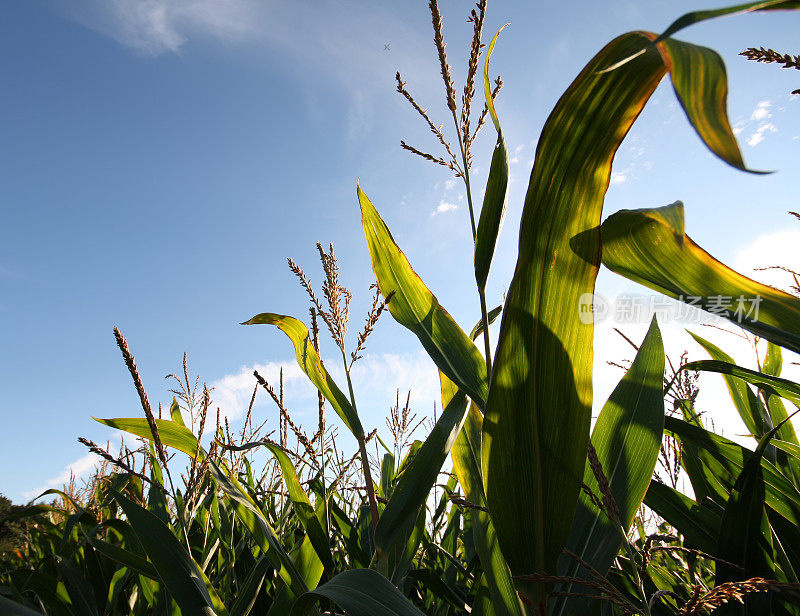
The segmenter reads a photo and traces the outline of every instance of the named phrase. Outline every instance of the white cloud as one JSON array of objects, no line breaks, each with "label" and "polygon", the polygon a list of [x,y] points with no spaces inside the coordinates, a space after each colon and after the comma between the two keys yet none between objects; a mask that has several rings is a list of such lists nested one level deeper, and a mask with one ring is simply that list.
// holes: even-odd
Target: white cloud
[{"label": "white cloud", "polygon": [[734,261],[734,266],[737,271],[760,282],[781,288],[787,288],[792,282],[790,274],[777,270],[769,270],[757,269],[766,267],[781,266],[796,271],[800,271],[800,254],[797,249],[800,244],[800,228],[760,235],[737,254]]},{"label": "white cloud", "polygon": [[509,161],[512,165],[518,163],[520,159],[519,156],[526,146],[522,145],[522,144],[515,147],[513,154]]},{"label": "white cloud", "polygon": [[442,200],[438,206],[431,212],[431,218],[441,214],[451,211],[457,210],[459,206],[456,204],[448,202]]},{"label": "white cloud", "polygon": [[777,132],[777,128],[771,123],[766,123],[760,125],[756,131],[748,138],[747,143],[749,146],[753,147],[757,145],[763,141],[767,132]]},{"label": "white cloud", "polygon": [[626,182],[628,178],[627,174],[624,172],[612,172],[610,180],[611,184],[614,185],[621,184]]},{"label": "white cloud", "polygon": [[762,121],[772,117],[771,111],[770,113],[771,102],[767,100],[758,102],[756,107],[751,115],[751,119],[755,121]]},{"label": "white cloud", "polygon": [[111,38],[123,45],[146,55],[156,56],[168,52],[178,52],[189,39],[201,35],[227,41],[239,41],[251,35],[256,31],[260,11],[259,4],[251,0],[78,0],[66,8],[69,14],[82,24]]},{"label": "white cloud", "polygon": [[445,190],[449,191],[453,189],[456,185],[457,184],[457,180],[456,178],[452,178],[447,180],[446,179],[444,186],[445,186]]}]

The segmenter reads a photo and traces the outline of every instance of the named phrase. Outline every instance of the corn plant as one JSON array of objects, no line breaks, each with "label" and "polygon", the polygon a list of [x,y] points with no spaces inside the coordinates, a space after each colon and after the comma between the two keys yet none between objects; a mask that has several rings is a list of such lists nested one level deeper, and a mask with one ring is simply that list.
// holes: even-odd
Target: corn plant
[{"label": "corn plant", "polygon": [[[499,32],[486,49],[483,73],[484,108],[474,122],[472,106],[482,49],[485,0],[470,15],[474,30],[460,110],[445,50],[442,20],[436,0],[430,0],[432,24],[456,146],[416,101],[398,72],[397,88],[426,122],[447,155],[438,157],[402,142],[404,148],[451,170],[465,184],[474,246],[474,268],[480,312],[469,334],[453,319],[413,269],[364,189],[356,187],[363,228],[378,289],[365,328],[351,351],[346,338],[351,293],[340,284],[334,252],[318,247],[325,274],[321,302],[301,268],[289,262],[312,301],[311,329],[297,318],[264,311],[245,324],[277,326],[290,340],[299,366],[319,392],[320,421],[311,438],[291,422],[282,394],[256,375],[280,409],[279,442],[245,431],[237,441],[219,420],[209,450],[201,445],[209,395],[198,431],[185,423],[177,400],[166,418],[156,417],[125,341],[117,331],[117,340],[137,389],[145,417],[98,420],[145,440],[141,471],[129,456],[109,457],[117,469],[98,482],[91,508],[63,493],[67,506],[32,505],[14,516],[30,519],[28,545],[20,563],[4,564],[1,606],[9,614],[308,614],[341,610],[352,616],[472,613],[503,616],[633,615],[701,614],[716,609],[753,614],[798,614],[800,522],[800,447],[784,402],[800,406],[800,385],[780,378],[781,348],[800,352],[800,299],[739,275],[709,255],[684,232],[684,204],[620,212],[601,220],[614,154],[657,86],[668,74],[683,111],[705,146],[726,164],[747,171],[726,115],[727,80],[723,60],[712,50],[672,38],[679,30],[703,20],[735,13],[800,8],[797,1],[771,0],[684,15],[662,33],[632,32],[614,39],[593,57],[558,102],[542,130],[522,214],[517,265],[502,307],[488,310],[486,285],[508,194],[508,153],[494,101],[503,82],[489,78],[489,60]],[[705,429],[691,397],[675,398],[681,417],[665,415],[665,355],[656,319],[590,432],[593,324],[580,318],[579,305],[592,293],[600,265],[675,299],[698,297],[708,310],[713,296],[760,297],[758,318],[731,310],[722,315],[771,344],[760,371],[738,367],[722,350],[697,337],[712,359],[687,364],[678,371],[714,371],[724,374],[735,405],[758,444],[751,451]],[[442,410],[425,439],[389,447],[374,467],[366,446],[374,435],[363,425],[349,372],[383,308],[418,338],[440,372]],[[665,431],[680,445],[681,464],[693,485],[694,500],[665,484],[652,481]],[[480,211],[473,196],[472,145],[488,117],[498,133]],[[353,457],[330,454],[324,410],[329,404],[358,445]],[[317,318],[324,322],[338,350],[347,384],[337,384],[321,358]],[[169,450],[190,456],[182,490],[172,481]],[[643,503],[664,518],[654,533],[635,517]],[[253,469],[258,451],[269,454],[272,471],[257,474]],[[443,485],[436,483],[449,457],[454,471]],[[395,416],[396,436],[407,433],[409,419]],[[488,328],[499,317],[497,345],[492,347]],[[288,427],[297,435],[297,449],[288,448]],[[350,486],[344,481],[354,464],[359,470]],[[188,373],[182,400],[191,399]]]}]

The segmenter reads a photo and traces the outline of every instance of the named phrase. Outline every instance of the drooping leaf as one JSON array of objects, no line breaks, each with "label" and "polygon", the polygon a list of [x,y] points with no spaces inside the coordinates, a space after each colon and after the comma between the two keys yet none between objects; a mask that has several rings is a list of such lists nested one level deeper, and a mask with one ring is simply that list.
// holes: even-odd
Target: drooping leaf
[{"label": "drooping leaf", "polygon": [[671,205],[656,209],[622,210],[608,217],[601,227],[603,245],[602,262],[612,271],[661,293],[728,319],[745,329],[791,350],[800,351],[800,299],[752,280],[736,272],[714,258],[693,242],[684,230],[683,203],[677,202]]},{"label": "drooping leaf", "polygon": [[244,581],[241,588],[238,593],[230,611],[231,616],[248,616],[253,607],[264,582],[265,576],[270,565],[269,559],[264,554],[256,562],[256,564],[250,571]]},{"label": "drooping leaf", "polygon": [[339,574],[326,583],[300,597],[293,606],[291,616],[298,616],[313,613],[315,604],[319,599],[327,599],[342,607],[349,616],[424,616],[421,612],[388,580],[372,569],[352,569]]},{"label": "drooping leaf", "polygon": [[[155,419],[161,442],[166,446],[172,447],[192,457],[198,452],[198,442],[196,436],[187,428],[171,420],[165,420]],[[98,422],[113,428],[121,430],[149,440],[153,439],[147,419],[142,418],[112,418],[108,419],[94,418]],[[200,452],[201,456],[206,456],[204,451],[201,447]]]},{"label": "drooping leaf", "polygon": [[236,479],[224,473],[214,462],[209,462],[209,470],[220,488],[230,497],[230,507],[235,513],[238,519],[269,559],[280,576],[297,596],[308,590],[302,576],[285,550],[275,532],[262,512],[249,496],[245,492]]},{"label": "drooping leaf", "polygon": [[772,376],[725,361],[709,360],[703,360],[688,363],[682,367],[686,370],[694,370],[710,372],[716,372],[732,376],[752,384],[772,394],[776,394],[790,401],[794,404],[800,406],[800,385],[790,380]]},{"label": "drooping leaf", "polygon": [[328,534],[323,528],[312,505],[297,476],[293,463],[281,447],[273,443],[267,443],[266,446],[278,461],[295,513],[306,531],[313,546],[323,564],[332,570],[334,566],[330,546]]},{"label": "drooping leaf", "polygon": [[362,214],[362,223],[375,275],[382,294],[395,293],[387,306],[394,319],[415,334],[437,367],[482,409],[485,405],[488,386],[485,361],[475,345],[441,305],[412,268],[407,259],[397,245],[388,228],[364,192],[358,187],[357,191]]},{"label": "drooping leaf", "polygon": [[[479,336],[483,333],[484,327],[482,319],[480,319],[470,333],[470,339],[474,341]],[[495,321],[502,311],[502,304],[490,310],[487,315],[488,324],[491,325]]]},{"label": "drooping leaf", "polygon": [[[627,532],[645,495],[653,473],[661,446],[664,420],[663,384],[664,364],[664,348],[655,316],[632,364],[605,404],[597,420],[591,437],[598,459],[609,482],[611,492],[619,510],[619,520],[609,519],[609,513],[599,510],[585,493],[581,494],[568,546],[571,551],[604,576],[618,553],[623,540],[623,532]],[[564,554],[562,558],[563,575],[588,579],[592,573]],[[565,600],[555,614],[582,613],[588,608],[584,599],[576,597]],[[587,462],[583,482],[599,499],[603,497],[595,475]]]},{"label": "drooping leaf", "polygon": [[[402,474],[378,522],[375,533],[375,545],[383,552],[389,552],[403,535],[410,522],[416,519],[416,513],[425,502],[449,453],[460,431],[466,417],[468,402],[466,396],[455,388],[454,383],[441,373],[444,410],[427,438],[408,466]],[[445,389],[455,390],[448,393]]]},{"label": "drooping leaf", "polygon": [[7,599],[0,595],[0,612],[8,616],[42,616],[41,612],[33,610],[19,603]]},{"label": "drooping leaf", "polygon": [[333,380],[323,365],[319,356],[315,350],[306,326],[300,321],[293,317],[270,313],[261,313],[242,324],[248,325],[261,324],[275,325],[289,337],[295,349],[297,363],[315,386],[328,401],[356,439],[363,439],[364,431],[358,415],[346,397]]},{"label": "drooping leaf", "polygon": [[509,158],[504,138],[494,106],[491,94],[492,87],[489,75],[489,60],[502,27],[495,35],[487,49],[483,75],[486,104],[498,135],[492,158],[475,240],[474,261],[476,280],[480,290],[485,288],[496,244],[502,225],[505,214],[508,194],[509,172]]},{"label": "drooping leaf", "polygon": [[[771,427],[765,423],[766,410],[761,402],[745,381],[725,374],[723,376],[730,395],[736,409],[748,430],[757,438],[768,432]],[[706,350],[713,360],[733,363],[733,359],[712,343],[691,332],[688,333]]]},{"label": "drooping leaf", "polygon": [[[600,74],[600,70],[644,48],[657,37],[649,33],[631,33],[615,39],[592,60],[559,101],[542,131],[521,222],[519,258],[504,310],[483,429],[483,479],[500,543],[514,573],[552,572],[569,533],[583,475],[591,405],[592,325],[580,323],[578,308],[582,297],[593,292],[600,256],[599,221],[615,152],[658,83],[667,72],[693,78],[678,80],[682,106],[710,150],[730,163],[732,153],[718,145],[731,142],[726,123],[712,120],[710,116],[725,116],[724,100],[717,96],[726,80],[722,67],[703,48],[681,47],[678,54],[676,44],[651,46],[618,70]],[[547,589],[538,583],[526,589],[535,605],[540,603]]]},{"label": "drooping leaf", "polygon": [[671,487],[657,481],[651,481],[644,499],[645,504],[663,518],[682,535],[688,546],[711,554],[716,548],[716,543],[720,528],[721,516],[708,508],[700,506],[697,502],[687,497]]},{"label": "drooping leaf", "polygon": [[[665,417],[665,430],[673,433],[684,442],[691,443],[703,449],[721,463],[720,468],[728,473],[728,477],[723,479],[734,485],[736,479],[740,474],[747,460],[753,455],[752,451],[723,437],[673,417]],[[800,493],[790,480],[777,470],[773,464],[762,457],[761,462],[765,491],[764,498],[766,505],[794,524],[800,526]]]}]

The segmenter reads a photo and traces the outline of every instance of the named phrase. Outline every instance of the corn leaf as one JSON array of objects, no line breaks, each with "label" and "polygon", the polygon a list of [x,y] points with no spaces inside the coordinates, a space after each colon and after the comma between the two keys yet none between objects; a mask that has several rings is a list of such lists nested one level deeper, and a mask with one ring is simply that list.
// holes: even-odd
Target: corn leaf
[{"label": "corn leaf", "polygon": [[372,569],[355,569],[342,572],[326,583],[300,597],[292,608],[291,615],[298,616],[315,613],[315,603],[321,599],[327,599],[339,605],[350,616],[424,616],[390,581]]},{"label": "corn leaf", "polygon": [[487,390],[487,381],[485,361],[475,345],[441,305],[414,271],[405,256],[395,242],[388,228],[364,192],[358,187],[357,191],[362,214],[362,223],[375,275],[383,297],[395,292],[388,306],[393,318],[416,335],[437,367],[482,409],[485,405]]},{"label": "corn leaf", "polygon": [[486,104],[497,133],[497,140],[493,153],[475,240],[474,261],[476,280],[479,288],[483,290],[486,284],[496,244],[502,225],[506,210],[509,176],[509,157],[503,135],[491,95],[491,81],[489,77],[489,60],[502,27],[495,35],[487,49],[483,73]]},{"label": "corn leaf", "polygon": [[[618,552],[623,540],[622,530],[627,531],[645,495],[653,473],[661,446],[664,420],[663,384],[664,364],[664,351],[660,331],[654,316],[648,332],[632,364],[605,404],[597,420],[591,437],[598,459],[609,482],[611,492],[619,510],[619,521],[610,520],[608,514],[595,506],[585,493],[581,493],[568,546],[570,550],[604,576]],[[561,557],[563,575],[587,579],[591,577],[590,571],[565,555]],[[555,610],[554,614],[581,613],[587,608],[585,599],[574,597],[562,602],[562,610]],[[594,473],[587,462],[582,482],[599,498],[603,497]]]},{"label": "corn leaf", "polygon": [[0,612],[7,616],[42,616],[41,612],[33,610],[19,603],[11,601],[0,595]]},{"label": "corn leaf", "polygon": [[[198,441],[194,434],[186,427],[171,420],[155,419],[160,439],[164,445],[172,447],[192,457],[198,452]],[[98,422],[113,428],[121,430],[151,441],[153,437],[147,420],[143,418],[113,418],[109,419],[93,418]],[[206,456],[204,451],[201,447],[200,452],[201,456]]]},{"label": "corn leaf", "polygon": [[[478,509],[469,509],[473,541],[484,572],[484,578],[496,616],[523,616],[525,612],[516,591],[509,568],[499,546],[495,529],[490,515]],[[464,425],[451,451],[453,469],[468,502],[483,508],[487,507],[483,484],[481,466],[482,415],[473,403],[467,415]]]},{"label": "corn leaf", "polygon": [[[721,481],[730,481],[732,486],[741,473],[747,460],[753,455],[752,451],[723,437],[673,417],[665,417],[665,429],[679,437],[682,442],[694,444],[710,454],[719,462],[728,476],[721,477]],[[795,525],[800,526],[800,493],[790,480],[780,473],[772,463],[761,457],[761,463],[765,488],[764,502],[769,507]]]},{"label": "corn leaf", "polygon": [[333,569],[334,565],[331,553],[328,534],[323,528],[315,511],[297,476],[293,463],[281,447],[273,443],[264,444],[276,458],[279,464],[295,513],[306,531],[313,546],[324,566]]},{"label": "corn leaf", "polygon": [[663,518],[683,536],[688,546],[709,553],[713,553],[715,549],[720,527],[721,516],[708,508],[700,506],[697,502],[682,494],[676,490],[658,481],[651,481],[644,499],[645,504]]},{"label": "corn leaf", "polygon": [[118,492],[112,491],[113,496],[125,512],[130,524],[162,581],[183,612],[187,614],[205,614],[209,616],[227,614],[227,611],[208,580],[184,547],[179,542],[169,527],[155,515],[128,499]]},{"label": "corn leaf", "polygon": [[[766,423],[766,410],[763,404],[744,380],[723,373],[724,380],[735,407],[745,425],[752,435],[758,438],[770,430],[772,426]],[[733,359],[712,343],[691,332],[688,333],[702,346],[715,361],[727,362],[733,364]]]},{"label": "corn leaf", "polygon": [[725,374],[741,379],[758,387],[771,394],[775,394],[785,398],[794,404],[800,406],[800,384],[794,382],[784,378],[776,377],[736,365],[727,361],[707,360],[702,360],[685,364],[682,369],[689,370],[695,370]]},{"label": "corn leaf", "polygon": [[800,299],[741,275],[712,257],[685,234],[683,204],[677,203],[657,209],[623,210],[608,217],[601,227],[603,245],[602,262],[612,271],[661,293],[728,319],[750,332],[794,351],[800,350]]},{"label": "corn leaf", "polygon": [[315,386],[329,402],[339,416],[357,440],[364,438],[364,431],[358,415],[353,407],[325,369],[313,345],[306,326],[300,321],[292,317],[271,313],[261,313],[242,324],[248,325],[259,324],[268,324],[275,325],[289,337],[295,349],[297,363]]},{"label": "corn leaf", "polygon": [[[710,50],[673,43],[648,48],[618,70],[600,74],[599,70],[641,50],[657,37],[649,33],[629,33],[614,40],[593,59],[558,102],[542,132],[521,221],[519,259],[506,301],[483,428],[483,473],[487,497],[503,551],[514,573],[551,572],[569,534],[583,475],[591,405],[592,325],[580,323],[578,312],[580,298],[593,290],[600,258],[599,221],[615,152],[662,77],[669,71],[681,78],[674,83],[688,117],[710,150],[731,164],[737,162],[733,150],[718,145],[731,142],[727,124],[710,118],[725,115],[723,89],[727,77]],[[540,604],[546,589],[539,584],[526,588],[534,604]]]},{"label": "corn leaf", "polygon": [[239,521],[246,529],[269,559],[280,576],[295,593],[299,595],[306,591],[307,587],[302,576],[283,547],[271,526],[262,512],[249,496],[245,492],[236,479],[225,474],[214,462],[209,462],[209,469],[217,484],[230,497],[230,505]]}]

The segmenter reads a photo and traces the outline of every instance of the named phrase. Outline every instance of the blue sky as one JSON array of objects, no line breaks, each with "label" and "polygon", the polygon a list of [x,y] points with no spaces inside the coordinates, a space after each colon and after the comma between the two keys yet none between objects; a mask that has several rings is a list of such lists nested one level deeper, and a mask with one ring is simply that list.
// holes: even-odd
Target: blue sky
[{"label": "blue sky", "polygon": [[[0,437],[0,491],[19,502],[92,464],[76,437],[105,441],[118,438],[90,417],[139,416],[138,400],[112,338],[117,324],[129,340],[152,400],[170,401],[165,374],[178,371],[185,350],[192,370],[216,388],[216,400],[234,423],[251,391],[250,371],[258,364],[269,377],[285,365],[290,409],[309,418],[316,400],[293,366],[289,342],[276,330],[237,324],[263,310],[305,316],[306,299],[284,262],[291,255],[317,283],[321,280],[314,242],[334,242],[346,285],[355,292],[350,331],[357,330],[368,307],[371,276],[354,190],[358,178],[420,275],[466,330],[479,316],[471,268],[471,239],[462,188],[444,171],[399,149],[400,139],[439,155],[425,126],[394,90],[395,70],[437,121],[447,121],[426,2],[199,0],[41,0],[0,5],[0,135],[0,183],[4,202],[0,212],[0,409],[5,429]],[[685,201],[688,233],[714,255],[749,273],[753,266],[779,264],[798,267],[799,226],[785,211],[800,209],[796,164],[800,147],[800,97],[788,93],[800,86],[800,72],[745,61],[737,52],[760,44],[796,54],[799,13],[724,18],[682,32],[680,38],[718,49],[729,67],[729,111],[749,166],[779,172],[760,178],[733,170],[708,155],[681,114],[669,85],[660,88],[619,152],[605,211]],[[512,184],[508,215],[488,287],[489,302],[498,304],[514,267],[519,213],[538,135],[550,109],[588,59],[615,35],[634,29],[661,30],[686,10],[716,7],[718,2],[608,0],[595,2],[573,0],[557,3],[492,2],[487,17],[487,33],[508,21],[491,62],[506,84],[497,105],[512,157]],[[356,377],[366,427],[381,427],[396,387],[413,388],[412,405],[420,415],[431,413],[437,378],[413,337],[386,318],[372,337]],[[471,3],[441,0],[449,57],[457,82],[463,79],[470,28],[464,21]],[[620,375],[603,362],[629,353],[606,325],[598,327],[596,397],[601,403]],[[494,138],[488,129],[477,144],[474,177],[484,178]],[[597,290],[610,297],[625,292],[647,293],[602,272]],[[677,321],[665,325],[668,349],[675,353],[691,347]],[[718,382],[708,381],[708,404],[726,416]],[[748,364],[748,345],[731,337],[719,339]],[[263,396],[257,409],[261,417],[275,417]],[[626,328],[633,338],[643,337],[645,322]]]}]

